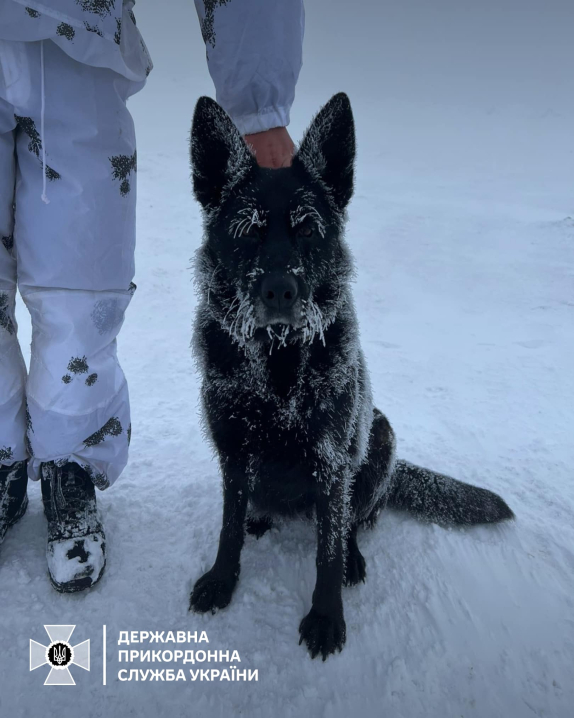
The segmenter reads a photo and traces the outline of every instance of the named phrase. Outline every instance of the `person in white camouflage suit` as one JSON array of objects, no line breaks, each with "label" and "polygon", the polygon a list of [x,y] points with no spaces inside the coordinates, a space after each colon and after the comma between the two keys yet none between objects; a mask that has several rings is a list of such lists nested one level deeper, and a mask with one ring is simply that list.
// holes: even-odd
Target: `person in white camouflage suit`
[{"label": "person in white camouflage suit", "polygon": [[[125,101],[142,88],[153,65],[136,23],[131,0],[0,0],[0,541],[27,509],[27,478],[41,481],[43,504],[48,523],[47,557],[50,579],[57,590],[69,592],[89,588],[99,580],[106,564],[105,539],[94,488],[106,489],[116,481],[127,463],[131,429],[128,387],[116,354],[116,339],[133,293],[137,159],[134,125]],[[272,168],[288,164],[294,147],[286,129],[302,59],[304,12],[302,0],[195,0],[217,99],[255,150],[258,163]],[[31,315],[33,332],[29,374],[18,343],[14,304],[17,286]]]}]

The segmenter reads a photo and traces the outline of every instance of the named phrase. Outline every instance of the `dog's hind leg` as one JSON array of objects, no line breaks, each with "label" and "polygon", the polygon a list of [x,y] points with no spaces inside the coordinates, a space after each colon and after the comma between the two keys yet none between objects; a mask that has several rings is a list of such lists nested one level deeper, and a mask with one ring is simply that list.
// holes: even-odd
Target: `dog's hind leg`
[{"label": "dog's hind leg", "polygon": [[395,438],[393,430],[387,419],[378,409],[374,408],[366,459],[355,476],[352,487],[351,504],[352,523],[348,535],[344,579],[344,586],[352,586],[366,579],[366,562],[357,545],[357,532],[359,525],[373,526],[380,510],[386,506],[394,464]]},{"label": "dog's hind leg", "polygon": [[350,529],[347,541],[347,552],[345,565],[344,586],[354,586],[361,581],[365,582],[366,572],[366,565],[365,560],[360,551],[356,540],[358,525],[354,523]]},{"label": "dog's hind leg", "polygon": [[390,489],[395,460],[395,437],[393,429],[387,419],[376,407],[373,411],[373,421],[371,427],[366,458],[353,479],[351,502],[351,515],[353,524],[362,524],[372,527],[376,521],[379,511],[385,507]]}]

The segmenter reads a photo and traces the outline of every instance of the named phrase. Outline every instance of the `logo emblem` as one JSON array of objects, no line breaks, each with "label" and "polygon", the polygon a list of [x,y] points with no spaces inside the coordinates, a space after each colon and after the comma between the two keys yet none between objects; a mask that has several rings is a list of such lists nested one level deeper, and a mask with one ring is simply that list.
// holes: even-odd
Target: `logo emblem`
[{"label": "logo emblem", "polygon": [[45,625],[44,627],[50,640],[48,647],[30,639],[30,672],[48,663],[51,669],[43,685],[76,685],[69,668],[72,665],[76,665],[85,670],[90,671],[90,639],[72,647],[69,641],[76,625]]}]

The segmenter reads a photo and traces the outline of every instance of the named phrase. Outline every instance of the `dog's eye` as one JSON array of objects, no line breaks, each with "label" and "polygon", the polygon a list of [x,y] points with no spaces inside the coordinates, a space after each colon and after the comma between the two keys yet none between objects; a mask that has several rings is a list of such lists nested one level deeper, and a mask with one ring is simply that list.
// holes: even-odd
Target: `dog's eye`
[{"label": "dog's eye", "polygon": [[260,227],[256,224],[252,224],[244,227],[241,231],[238,236],[247,238],[251,238],[255,239],[260,237]]},{"label": "dog's eye", "polygon": [[313,236],[314,232],[313,228],[309,226],[304,226],[298,229],[298,235],[307,238],[311,238],[309,237]]}]

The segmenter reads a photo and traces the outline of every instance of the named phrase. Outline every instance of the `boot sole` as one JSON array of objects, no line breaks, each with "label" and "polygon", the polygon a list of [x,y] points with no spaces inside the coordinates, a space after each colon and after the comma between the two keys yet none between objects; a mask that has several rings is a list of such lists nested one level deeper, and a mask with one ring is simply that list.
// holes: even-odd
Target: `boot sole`
[{"label": "boot sole", "polygon": [[104,560],[104,564],[98,576],[95,580],[90,576],[85,577],[64,583],[59,583],[53,579],[52,575],[48,572],[51,584],[55,590],[61,593],[73,593],[85,590],[94,586],[101,578],[104,572],[107,563]]}]

